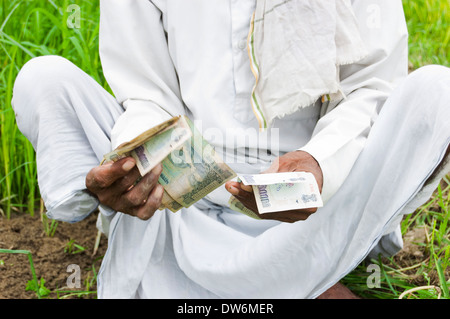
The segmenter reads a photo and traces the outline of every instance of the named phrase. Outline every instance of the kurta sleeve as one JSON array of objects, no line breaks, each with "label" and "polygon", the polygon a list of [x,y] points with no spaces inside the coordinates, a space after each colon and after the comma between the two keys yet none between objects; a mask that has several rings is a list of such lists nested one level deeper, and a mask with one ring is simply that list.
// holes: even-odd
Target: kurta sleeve
[{"label": "kurta sleeve", "polygon": [[162,21],[162,13],[150,0],[102,0],[100,4],[100,55],[105,77],[117,100],[123,107],[125,111],[115,124],[111,135],[113,149],[125,142],[130,140],[149,128],[166,120],[173,116],[184,114],[184,106],[181,101],[179,85],[176,72],[169,54],[167,40]]},{"label": "kurta sleeve", "polygon": [[366,58],[358,63],[341,67],[340,74],[342,88],[347,97],[336,107],[320,119],[316,126],[311,139],[301,150],[308,152],[318,161],[324,176],[322,192],[324,204],[332,197],[343,183],[363,148],[370,132],[372,126],[384,103],[398,82],[408,74],[408,36],[401,0],[380,0],[376,1],[354,0],[353,6],[359,25],[362,37],[370,54]]}]

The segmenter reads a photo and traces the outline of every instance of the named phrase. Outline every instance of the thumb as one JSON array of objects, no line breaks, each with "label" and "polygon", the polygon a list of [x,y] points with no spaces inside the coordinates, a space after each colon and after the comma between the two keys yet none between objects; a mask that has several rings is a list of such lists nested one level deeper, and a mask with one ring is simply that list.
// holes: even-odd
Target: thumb
[{"label": "thumb", "polygon": [[274,173],[278,173],[279,171],[279,157],[277,157],[272,163],[268,169],[260,173],[263,173],[261,174]]},{"label": "thumb", "polygon": [[117,180],[125,176],[134,168],[136,163],[134,159],[129,157],[120,160],[116,162],[109,162],[102,165],[96,167],[89,172],[86,178],[86,184],[89,190],[93,191],[109,187]]}]

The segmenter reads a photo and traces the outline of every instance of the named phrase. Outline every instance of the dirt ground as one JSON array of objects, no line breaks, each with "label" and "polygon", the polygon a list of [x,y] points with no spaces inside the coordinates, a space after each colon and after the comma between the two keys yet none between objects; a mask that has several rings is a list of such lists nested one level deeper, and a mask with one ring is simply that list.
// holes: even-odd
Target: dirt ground
[{"label": "dirt ground", "polygon": [[[31,251],[38,281],[42,277],[45,281],[44,286],[52,292],[46,298],[96,298],[96,293],[84,293],[80,296],[73,295],[73,293],[87,291],[96,291],[96,285],[95,274],[100,270],[101,260],[105,253],[107,245],[107,238],[102,234],[97,252],[93,255],[97,233],[96,223],[97,215],[96,212],[83,221],[73,224],[59,222],[53,236],[49,237],[44,231],[43,224],[39,215],[34,217],[27,214],[15,214],[10,220],[0,217],[0,249],[25,250]],[[0,299],[35,299],[38,295],[33,291],[26,291],[28,281],[32,279],[31,270],[27,255],[23,254],[12,254],[0,253]],[[68,288],[66,282],[75,283],[70,276],[75,274],[73,270],[68,272],[66,268],[70,265],[79,265],[80,288]]]}]

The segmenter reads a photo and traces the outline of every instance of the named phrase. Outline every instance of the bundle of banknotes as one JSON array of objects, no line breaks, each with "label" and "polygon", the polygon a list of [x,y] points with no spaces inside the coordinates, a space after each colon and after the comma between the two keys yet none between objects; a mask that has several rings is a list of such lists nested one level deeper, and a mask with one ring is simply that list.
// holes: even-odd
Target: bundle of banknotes
[{"label": "bundle of banknotes", "polygon": [[158,163],[162,164],[163,169],[158,182],[164,187],[164,193],[160,210],[167,208],[173,212],[177,212],[181,208],[190,206],[229,180],[236,176],[235,172],[219,157],[212,146],[206,141],[188,118],[184,116],[178,116],[148,130],[129,142],[122,145],[114,151],[105,155],[103,162],[116,161],[122,158],[130,156],[136,160],[136,164],[142,176],[151,171]]},{"label": "bundle of banknotes", "polygon": [[[220,157],[186,116],[177,116],[148,130],[129,142],[122,145],[113,151],[105,155],[102,163],[119,160],[125,157],[133,157],[141,175],[144,176],[161,162],[163,169],[158,181],[164,187],[164,192],[160,210],[167,209],[175,213],[184,207],[189,207],[228,181],[237,176],[244,185],[252,185],[259,214],[270,212],[315,207],[320,207],[322,202],[319,190],[313,174],[303,172],[245,175],[237,175]],[[231,208],[259,220],[259,215],[247,208],[238,200],[232,196],[229,202]]]},{"label": "bundle of banknotes", "polygon": [[[282,211],[321,207],[323,203],[317,182],[313,174],[306,172],[287,172],[285,173],[259,174],[253,175],[238,175],[239,180],[245,185],[251,185],[255,198],[259,214]],[[260,219],[259,216],[239,202],[233,195],[229,201],[230,207],[235,210],[243,213],[253,218]]]}]

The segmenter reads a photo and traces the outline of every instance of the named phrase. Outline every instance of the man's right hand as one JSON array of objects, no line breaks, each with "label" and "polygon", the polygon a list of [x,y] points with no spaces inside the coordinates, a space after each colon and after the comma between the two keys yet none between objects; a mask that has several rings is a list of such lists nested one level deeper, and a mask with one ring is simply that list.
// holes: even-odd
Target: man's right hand
[{"label": "man's right hand", "polygon": [[120,212],[135,216],[143,220],[147,220],[153,216],[156,210],[160,207],[164,190],[162,186],[157,183],[162,170],[161,164],[155,167],[154,169],[139,180],[140,174],[136,166],[133,158],[128,157],[113,163],[108,163],[94,168],[86,175],[86,183],[87,189],[99,199],[100,203]]}]

